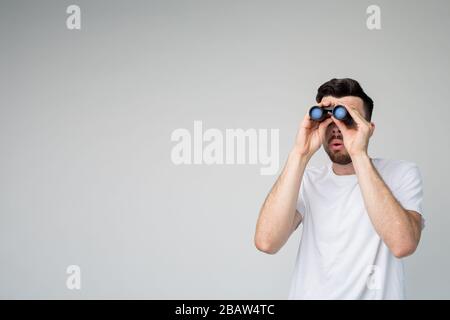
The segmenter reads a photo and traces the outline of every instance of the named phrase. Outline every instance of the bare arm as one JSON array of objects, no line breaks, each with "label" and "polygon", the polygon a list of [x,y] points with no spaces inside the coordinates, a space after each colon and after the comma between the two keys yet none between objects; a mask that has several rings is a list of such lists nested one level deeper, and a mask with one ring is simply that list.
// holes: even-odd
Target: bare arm
[{"label": "bare arm", "polygon": [[257,224],[255,236],[255,245],[261,251],[272,254],[276,253],[286,242],[301,221],[301,215],[297,213],[296,206],[300,187],[304,171],[309,158],[301,155],[294,149],[290,154],[283,170],[265,200],[260,212]]},{"label": "bare arm", "polygon": [[345,146],[351,156],[354,168],[369,217],[376,231],[393,254],[399,258],[412,254],[415,250],[419,242],[421,233],[421,218],[420,214],[414,211],[405,210],[396,199],[381,177],[372,163],[367,153],[368,141],[374,130],[374,124],[367,121],[362,116],[354,107],[350,106],[347,109],[357,124],[357,129],[352,129],[348,128],[339,120],[332,118],[343,134]]},{"label": "bare arm", "polygon": [[292,233],[301,222],[301,216],[296,209],[296,206],[304,171],[309,160],[322,144],[326,128],[332,122],[331,118],[325,120],[319,124],[311,120],[308,114],[306,114],[300,126],[297,136],[295,145],[290,153],[284,168],[265,200],[259,214],[254,240],[257,249],[266,253],[273,254],[277,252],[286,242]]},{"label": "bare arm", "polygon": [[405,210],[396,199],[379,174],[366,154],[361,154],[352,158],[360,187],[368,214],[375,229],[394,255],[399,258],[407,256],[413,253],[417,247],[420,240],[421,232],[421,218],[420,214],[414,211]]}]

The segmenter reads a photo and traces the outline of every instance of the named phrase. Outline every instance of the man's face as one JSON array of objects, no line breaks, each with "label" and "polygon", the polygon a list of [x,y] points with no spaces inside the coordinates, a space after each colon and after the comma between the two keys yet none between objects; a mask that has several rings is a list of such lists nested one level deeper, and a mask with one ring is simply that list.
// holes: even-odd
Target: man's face
[{"label": "man's face", "polygon": [[[336,124],[333,121],[327,128],[324,139],[323,144],[324,149],[330,158],[331,161],[338,164],[344,165],[348,164],[352,162],[351,158],[349,154],[345,148],[343,141],[343,136]],[[327,96],[322,98],[320,105],[324,108],[333,107],[337,105],[351,106],[355,107],[365,118],[365,111],[363,105],[363,101],[360,97],[348,96],[340,98],[336,98],[331,96]]]}]

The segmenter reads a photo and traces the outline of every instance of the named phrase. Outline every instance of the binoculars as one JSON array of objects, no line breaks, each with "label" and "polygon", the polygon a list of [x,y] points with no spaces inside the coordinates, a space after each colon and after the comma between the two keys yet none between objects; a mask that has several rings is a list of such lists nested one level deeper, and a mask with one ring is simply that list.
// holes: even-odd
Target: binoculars
[{"label": "binoculars", "polygon": [[347,126],[350,126],[354,124],[354,121],[345,107],[341,105],[336,105],[335,107],[325,108],[320,107],[318,106],[314,106],[310,108],[309,113],[311,120],[315,121],[320,122],[327,118],[330,112],[336,119],[343,121]]}]

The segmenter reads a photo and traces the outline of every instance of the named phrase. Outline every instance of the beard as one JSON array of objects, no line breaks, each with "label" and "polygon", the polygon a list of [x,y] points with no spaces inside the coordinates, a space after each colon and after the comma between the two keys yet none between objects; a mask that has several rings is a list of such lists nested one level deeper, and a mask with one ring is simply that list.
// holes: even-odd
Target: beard
[{"label": "beard", "polygon": [[327,146],[324,146],[324,148],[329,157],[332,162],[337,164],[344,165],[348,164],[352,162],[351,158],[347,152],[346,153],[345,149],[337,151],[333,151],[329,150]]},{"label": "beard", "polygon": [[[345,149],[340,150],[336,151],[333,151],[328,148],[328,144],[324,144],[323,148],[330,158],[331,161],[335,163],[344,165],[348,164],[352,162],[352,159]],[[329,141],[331,141],[332,137]]]}]

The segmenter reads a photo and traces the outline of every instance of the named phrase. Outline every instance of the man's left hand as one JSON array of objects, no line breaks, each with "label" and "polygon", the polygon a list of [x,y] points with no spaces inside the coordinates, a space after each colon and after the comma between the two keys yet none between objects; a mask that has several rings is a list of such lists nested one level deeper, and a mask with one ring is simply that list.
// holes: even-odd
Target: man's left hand
[{"label": "man's left hand", "polygon": [[344,145],[347,151],[352,158],[356,156],[361,155],[367,154],[368,144],[369,139],[372,135],[374,130],[374,124],[366,120],[359,112],[355,107],[351,106],[344,106],[350,114],[354,122],[354,126],[348,128],[345,123],[337,119],[332,116],[333,121],[334,121],[343,135],[343,139]]}]

